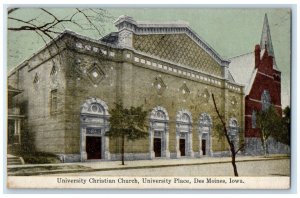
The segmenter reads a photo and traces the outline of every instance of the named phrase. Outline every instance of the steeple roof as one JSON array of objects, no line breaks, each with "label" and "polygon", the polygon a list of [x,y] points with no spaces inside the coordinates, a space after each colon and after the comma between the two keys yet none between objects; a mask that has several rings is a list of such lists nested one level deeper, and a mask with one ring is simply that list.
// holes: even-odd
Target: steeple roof
[{"label": "steeple roof", "polygon": [[273,68],[277,70],[278,70],[277,65],[275,60],[275,56],[273,46],[271,37],[270,28],[269,26],[267,14],[265,14],[263,27],[261,37],[260,45],[261,49],[263,49],[267,48],[268,54],[273,57]]}]

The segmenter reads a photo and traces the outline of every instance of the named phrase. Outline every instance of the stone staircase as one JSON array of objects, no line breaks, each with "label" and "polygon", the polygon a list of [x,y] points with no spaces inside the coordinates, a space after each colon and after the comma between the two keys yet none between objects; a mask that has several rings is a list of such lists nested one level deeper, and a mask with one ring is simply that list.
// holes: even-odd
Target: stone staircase
[{"label": "stone staircase", "polygon": [[7,158],[7,166],[21,165],[25,164],[23,159],[21,158],[23,157],[12,156],[14,155],[8,155]]}]

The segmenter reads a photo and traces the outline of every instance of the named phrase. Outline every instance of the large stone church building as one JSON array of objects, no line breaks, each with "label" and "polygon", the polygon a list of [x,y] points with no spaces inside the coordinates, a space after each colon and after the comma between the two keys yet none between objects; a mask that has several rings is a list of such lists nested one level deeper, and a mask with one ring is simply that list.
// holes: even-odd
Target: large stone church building
[{"label": "large stone church building", "polygon": [[[18,91],[11,99],[22,115],[22,124],[18,123],[20,136],[30,137],[36,151],[58,154],[63,162],[94,160],[120,160],[121,140],[107,137],[105,133],[109,130],[109,112],[117,101],[122,101],[125,107],[143,105],[144,110],[149,110],[148,121],[148,138],[126,143],[125,158],[130,160],[139,159],[174,158],[200,158],[204,156],[218,156],[227,155],[229,151],[225,138],[219,134],[220,123],[213,105],[212,94],[215,96],[218,109],[222,114],[229,130],[230,136],[238,146],[245,142],[245,135],[251,134],[244,126],[250,125],[247,117],[251,111],[245,103],[249,100],[253,102],[252,97],[245,98],[245,89],[248,85],[235,79],[235,74],[229,60],[223,58],[185,23],[151,23],[139,22],[128,16],[122,16],[114,23],[119,31],[113,32],[99,40],[95,40],[66,30],[58,37],[10,72],[8,78],[9,87]],[[279,86],[274,92],[270,90],[265,95],[280,98],[280,73],[276,67],[271,75],[275,78]],[[256,73],[260,71],[260,64],[255,62]],[[260,57],[255,53],[262,53],[258,46],[253,57]],[[279,108],[280,100],[275,100]]]}]

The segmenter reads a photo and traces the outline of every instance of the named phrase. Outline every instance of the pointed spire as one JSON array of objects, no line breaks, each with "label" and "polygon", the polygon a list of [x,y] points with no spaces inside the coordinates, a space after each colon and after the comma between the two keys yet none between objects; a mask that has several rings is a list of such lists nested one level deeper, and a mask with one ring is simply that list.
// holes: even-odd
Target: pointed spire
[{"label": "pointed spire", "polygon": [[275,56],[272,41],[271,37],[270,28],[269,26],[267,14],[265,14],[263,27],[261,37],[260,45],[261,49],[267,49],[269,55],[273,57],[273,63],[275,68],[277,69],[276,63],[275,60]]}]

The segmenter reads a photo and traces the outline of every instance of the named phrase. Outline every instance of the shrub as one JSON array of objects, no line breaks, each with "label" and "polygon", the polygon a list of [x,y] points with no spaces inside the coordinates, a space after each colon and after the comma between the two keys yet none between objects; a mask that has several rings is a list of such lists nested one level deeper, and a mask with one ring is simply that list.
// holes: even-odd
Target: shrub
[{"label": "shrub", "polygon": [[26,164],[39,164],[56,163],[60,163],[60,162],[59,158],[55,154],[43,152],[34,152],[30,153],[21,153],[21,155],[23,158]]}]

